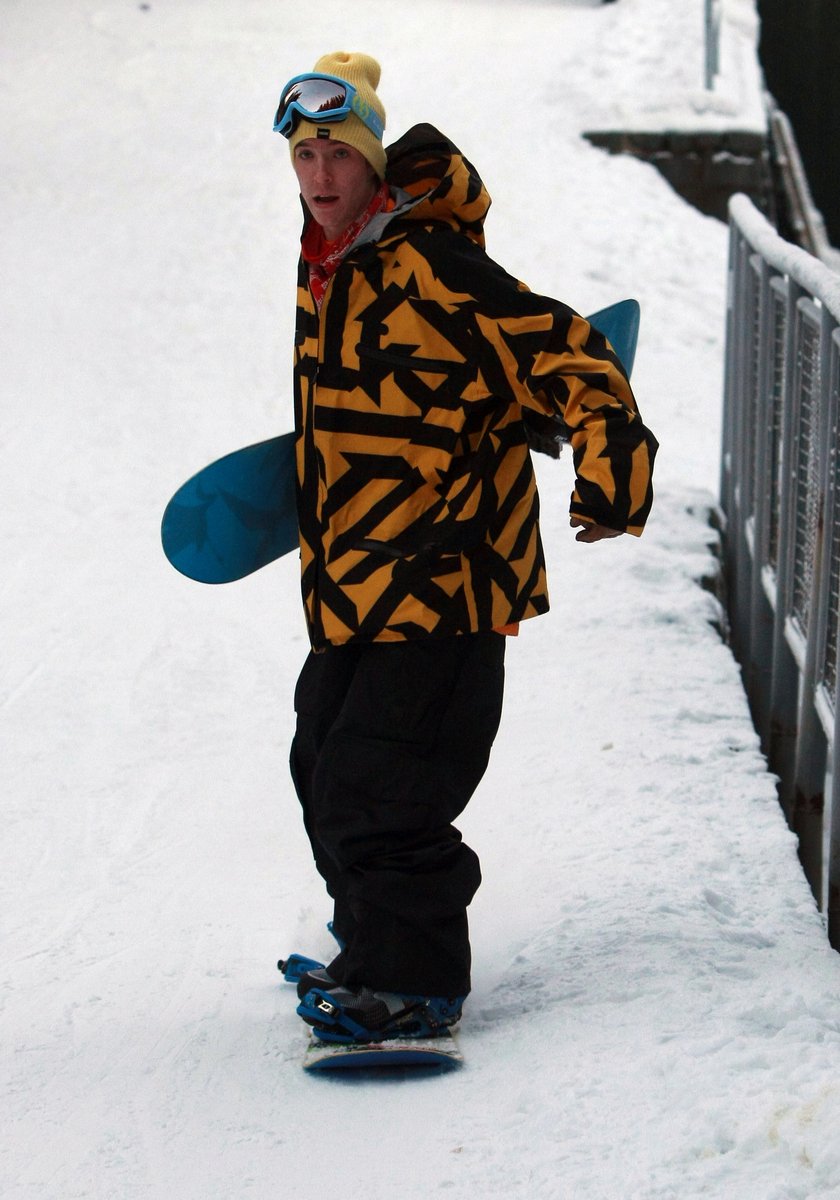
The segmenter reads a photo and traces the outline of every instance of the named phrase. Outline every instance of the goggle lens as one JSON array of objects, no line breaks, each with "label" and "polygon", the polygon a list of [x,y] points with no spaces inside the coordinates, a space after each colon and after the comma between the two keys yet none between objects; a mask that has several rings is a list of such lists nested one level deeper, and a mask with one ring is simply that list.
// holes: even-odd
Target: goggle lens
[{"label": "goggle lens", "polygon": [[340,81],[310,78],[296,83],[289,87],[281,99],[277,112],[276,123],[280,122],[291,105],[296,102],[300,108],[313,115],[342,108],[347,100],[347,90]]}]

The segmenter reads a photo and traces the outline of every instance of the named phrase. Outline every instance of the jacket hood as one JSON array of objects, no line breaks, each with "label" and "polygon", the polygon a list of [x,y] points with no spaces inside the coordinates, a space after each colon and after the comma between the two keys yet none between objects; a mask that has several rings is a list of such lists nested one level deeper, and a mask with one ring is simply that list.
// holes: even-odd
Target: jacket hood
[{"label": "jacket hood", "polygon": [[483,224],[491,203],[491,199],[477,171],[453,143],[430,124],[420,124],[413,127],[401,138],[387,149],[386,181],[393,187],[400,189],[410,197],[410,211],[398,209],[393,216],[405,216],[413,220],[442,222],[470,238],[480,246],[484,246]]}]

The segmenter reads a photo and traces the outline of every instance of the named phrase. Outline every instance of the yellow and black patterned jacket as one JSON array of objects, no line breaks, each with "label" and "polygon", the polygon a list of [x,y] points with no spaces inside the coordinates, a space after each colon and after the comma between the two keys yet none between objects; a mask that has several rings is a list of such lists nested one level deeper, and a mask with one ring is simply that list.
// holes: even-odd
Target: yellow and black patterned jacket
[{"label": "yellow and black patterned jacket", "polygon": [[640,534],[651,504],[651,466],[657,443],[642,423],[622,368],[604,338],[567,306],[530,292],[485,255],[482,225],[491,200],[473,167],[435,128],[417,125],[389,150],[388,180],[399,199],[395,211],[375,217],[331,279],[319,314],[310,291],[306,264],[300,263],[295,360],[295,403],[302,588],[311,642],[315,648],[357,640],[390,641],[494,629],[547,611],[548,597],[538,523],[538,496],[523,423],[523,408],[562,417],[569,431],[577,476],[570,512],[592,522]]}]

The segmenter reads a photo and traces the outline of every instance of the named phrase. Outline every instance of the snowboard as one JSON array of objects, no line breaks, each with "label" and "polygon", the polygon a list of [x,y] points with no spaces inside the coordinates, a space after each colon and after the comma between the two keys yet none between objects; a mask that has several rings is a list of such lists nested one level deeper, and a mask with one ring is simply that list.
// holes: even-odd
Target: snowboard
[{"label": "snowboard", "polygon": [[[192,476],[174,494],[165,508],[161,528],[162,547],[168,560],[183,576],[207,584],[221,584],[241,579],[298,547],[294,434],[288,433],[230,452]],[[592,314],[587,320],[607,338],[629,376],[633,367],[640,323],[640,308],[637,301],[629,298]],[[545,417],[528,433],[534,435],[533,445],[556,458],[562,438],[562,423]]]},{"label": "snowboard", "polygon": [[[420,1068],[446,1070],[462,1065],[463,1059],[452,1030],[444,1029],[436,1037],[391,1039],[376,1043],[339,1043],[327,1042],[310,1033],[304,1054],[303,1067],[308,1072],[348,1070],[382,1072],[399,1068]],[[305,972],[325,966],[319,961],[297,953],[280,960],[277,965],[287,983],[297,983]]]},{"label": "snowboard", "polygon": [[165,508],[161,529],[162,546],[167,559],[179,572],[196,581],[213,585],[239,580],[298,547],[294,434],[289,433],[228,453],[193,476],[178,489]]},{"label": "snowboard", "polygon": [[447,1030],[434,1037],[390,1039],[376,1043],[351,1043],[347,1044],[326,1042],[311,1034],[304,1054],[303,1067],[307,1072],[320,1072],[346,1070],[383,1072],[399,1068],[450,1070],[463,1064],[463,1058],[453,1033]]}]

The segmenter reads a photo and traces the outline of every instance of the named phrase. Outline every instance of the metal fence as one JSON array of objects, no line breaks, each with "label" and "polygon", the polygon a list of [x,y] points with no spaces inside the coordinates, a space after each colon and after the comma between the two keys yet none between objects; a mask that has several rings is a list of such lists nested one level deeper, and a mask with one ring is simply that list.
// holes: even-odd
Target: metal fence
[{"label": "metal fence", "polygon": [[724,566],[733,649],[741,665],[755,724],[772,770],[778,775],[781,804],[799,840],[802,865],[827,921],[830,943],[840,950],[840,681],[838,636],[840,593],[840,276],[804,251],[781,239],[744,195],[730,201],[730,248],[721,491],[724,520]]},{"label": "metal fence", "polygon": [[704,85],[707,90],[712,90],[719,70],[720,46],[721,0],[704,0]]}]

